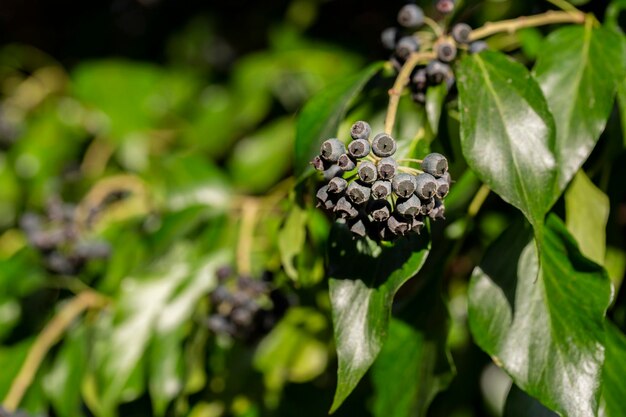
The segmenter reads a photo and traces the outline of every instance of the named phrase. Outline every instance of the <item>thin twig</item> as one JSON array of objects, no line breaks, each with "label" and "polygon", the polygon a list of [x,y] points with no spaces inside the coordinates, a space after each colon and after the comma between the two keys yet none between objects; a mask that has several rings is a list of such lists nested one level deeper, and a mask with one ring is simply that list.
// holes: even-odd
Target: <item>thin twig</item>
[{"label": "thin twig", "polygon": [[473,199],[468,207],[468,211],[467,213],[470,218],[474,218],[477,215],[490,193],[490,189],[487,185],[483,184],[480,188],[475,195]]},{"label": "thin twig", "polygon": [[413,70],[418,64],[434,59],[436,56],[434,52],[429,51],[427,52],[419,52],[411,54],[407,61],[404,64],[397,77],[391,90],[389,90],[389,94],[390,98],[385,121],[385,133],[392,135],[400,98],[404,88],[409,83],[411,74]]},{"label": "thin twig", "polygon": [[403,159],[398,159],[397,162],[410,162],[419,164],[423,163],[423,160],[410,158],[401,158]]},{"label": "thin twig", "polygon": [[33,380],[44,358],[52,346],[58,342],[62,334],[81,313],[90,308],[99,308],[104,306],[109,303],[107,298],[93,291],[85,291],[76,296],[61,309],[46,326],[38,336],[28,352],[26,358],[12,384],[3,402],[3,407],[10,413],[15,411]]},{"label": "thin twig", "polygon": [[238,273],[242,275],[250,274],[251,270],[251,253],[257,214],[259,207],[257,199],[249,199],[249,201],[243,203],[242,209],[242,213],[239,232],[239,237],[237,249],[237,265]]},{"label": "thin twig", "polygon": [[439,37],[443,36],[444,33],[442,28],[441,27],[437,22],[430,18],[426,16],[424,16],[424,23],[431,28],[436,36]]},{"label": "thin twig", "polygon": [[488,22],[483,26],[472,31],[470,38],[471,41],[479,40],[497,33],[507,32],[511,33],[524,28],[534,27],[551,24],[564,23],[575,23],[582,24],[585,20],[585,14],[579,11],[572,12],[558,11],[549,11],[545,13],[532,16],[523,16],[518,18],[496,22]]}]

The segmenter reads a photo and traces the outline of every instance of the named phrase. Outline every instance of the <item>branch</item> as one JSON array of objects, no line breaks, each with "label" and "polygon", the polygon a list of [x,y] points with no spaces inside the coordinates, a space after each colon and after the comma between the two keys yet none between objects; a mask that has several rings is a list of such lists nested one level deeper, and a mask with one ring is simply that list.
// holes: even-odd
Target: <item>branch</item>
[{"label": "branch", "polygon": [[496,22],[488,22],[483,26],[472,31],[470,38],[471,41],[479,40],[497,33],[507,32],[512,33],[521,29],[526,28],[552,24],[565,23],[573,23],[582,24],[585,20],[585,14],[579,11],[549,11],[545,13],[532,16],[523,16],[518,18]]},{"label": "branch", "polygon": [[434,59],[437,55],[431,51],[429,52],[421,52],[413,53],[404,64],[397,77],[391,90],[389,90],[389,94],[390,98],[385,123],[385,133],[392,134],[400,98],[404,88],[409,83],[411,74],[414,68],[421,63]]},{"label": "branch", "polygon": [[17,375],[14,379],[8,392],[3,402],[3,406],[10,414],[16,410],[28,388],[31,384],[41,364],[51,347],[59,341],[63,333],[82,312],[90,308],[98,307],[102,307],[108,303],[107,299],[93,291],[84,291],[65,304],[61,310],[55,315],[38,336],[28,352],[25,360]]}]

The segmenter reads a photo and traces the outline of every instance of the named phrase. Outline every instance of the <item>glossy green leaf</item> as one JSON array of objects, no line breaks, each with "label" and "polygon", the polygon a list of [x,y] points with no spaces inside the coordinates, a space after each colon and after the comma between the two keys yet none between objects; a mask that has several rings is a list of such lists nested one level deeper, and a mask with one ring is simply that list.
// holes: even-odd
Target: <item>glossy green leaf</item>
[{"label": "glossy green leaf", "polygon": [[324,372],[328,359],[327,348],[319,336],[328,326],[326,318],[321,314],[313,309],[301,307],[294,307],[288,311],[286,315],[277,325],[260,343],[255,353],[253,362],[256,369],[263,373],[266,388],[275,395],[279,394],[286,382],[302,383],[312,380]]},{"label": "glossy green leaf", "polygon": [[605,271],[599,266],[583,257],[575,242],[559,219],[553,215],[547,218],[540,261],[529,231],[519,227],[512,227],[503,234],[487,252],[482,263],[474,270],[469,291],[469,324],[476,343],[492,357],[513,379],[518,386],[550,408],[569,417],[594,416],[597,410],[600,391],[600,378],[604,355],[604,316],[611,297],[610,283]]},{"label": "glossy green leaf", "polygon": [[107,133],[107,137],[119,143],[130,133],[151,129],[166,116],[178,110],[198,90],[199,81],[187,73],[168,71],[150,64],[120,60],[102,60],[83,63],[76,68],[71,75],[73,82],[72,86],[74,95],[91,109],[97,111],[97,122],[93,125],[101,131]]},{"label": "glossy green leaf", "polygon": [[417,417],[424,416],[435,395],[446,388],[454,375],[454,371],[446,344],[448,333],[448,313],[441,296],[441,290],[435,279],[429,283],[411,304],[405,307],[402,321],[394,317],[390,322],[388,338],[373,366],[371,374],[375,393],[373,405],[373,413],[375,417]]},{"label": "glossy green leaf", "polygon": [[504,410],[503,417],[559,417],[556,413],[547,408],[536,399],[530,396],[513,384],[507,396]]},{"label": "glossy green leaf", "polygon": [[340,81],[330,86],[311,99],[304,108],[298,118],[296,133],[295,152],[295,165],[294,169],[297,177],[301,175],[310,168],[309,162],[319,151],[319,146],[324,140],[336,136],[338,127],[353,101],[370,79],[378,73],[384,65],[380,61],[369,66],[357,74]]},{"label": "glossy green leaf", "polygon": [[[97,337],[107,341],[107,348],[96,352],[94,362],[98,364],[98,373],[101,384],[101,408],[97,414],[104,417],[115,415],[115,407],[121,399],[129,381],[137,370],[139,364],[143,359],[153,335],[163,335],[174,330],[190,317],[197,300],[216,284],[215,270],[226,262],[225,254],[220,252],[198,259],[189,245],[179,244],[147,270],[136,276],[125,278],[121,284],[122,291],[118,298],[112,324],[101,328]],[[137,375],[143,379],[143,374]]]},{"label": "glossy green leaf", "polygon": [[337,225],[332,231],[329,242],[329,286],[335,338],[339,363],[338,374],[338,384],[331,410],[335,411],[353,390],[379,354],[387,334],[393,297],[398,289],[421,269],[429,252],[429,239],[426,234],[400,239],[393,245],[380,246],[371,240],[353,240],[351,233],[344,227]]},{"label": "glossy green leaf", "polygon": [[499,53],[486,51],[480,54],[469,55],[463,58],[457,68],[457,82],[459,90],[459,99],[462,151],[469,165],[486,184],[506,201],[521,210],[535,228],[542,226],[545,215],[552,205],[556,191],[557,171],[553,151],[555,131],[553,120],[541,91],[524,66]]},{"label": "glossy green leaf", "polygon": [[613,102],[618,82],[626,76],[626,71],[620,36],[604,28],[593,28],[590,23],[583,26],[564,27],[552,33],[546,40],[533,72],[544,93],[556,123],[556,142],[555,151],[559,173],[559,189],[563,190],[591,153],[605,126],[613,107]]},{"label": "glossy green leaf", "polygon": [[306,229],[308,217],[307,212],[298,205],[294,204],[286,220],[284,225],[281,229],[278,236],[278,247],[280,252],[282,264],[286,274],[295,281],[298,277],[298,271],[294,264],[294,260],[301,252],[305,243],[306,235]]},{"label": "glossy green leaf", "polygon": [[89,362],[88,349],[88,334],[85,326],[81,325],[70,331],[63,341],[60,351],[56,356],[50,370],[45,376],[43,383],[44,390],[52,405],[56,414],[62,417],[76,417],[82,415],[81,387],[86,369]]},{"label": "glossy green leaf", "polygon": [[626,386],[624,383],[624,375],[626,375],[626,336],[611,321],[606,321],[605,326],[606,331],[605,352],[605,360],[603,369],[602,408],[604,417],[619,417],[624,415],[624,398],[626,398]]},{"label": "glossy green leaf", "polygon": [[565,194],[566,220],[567,229],[576,240],[581,251],[584,256],[600,265],[604,265],[606,249],[606,229],[610,207],[609,198],[593,184],[583,171],[579,171],[574,178]]},{"label": "glossy green leaf", "polygon": [[235,147],[227,164],[229,170],[232,175],[234,185],[243,190],[249,192],[257,193],[266,191],[283,178],[291,166],[294,130],[294,124],[292,119],[285,118],[277,121],[240,140]]},{"label": "glossy green leaf", "polygon": [[433,134],[437,135],[440,119],[448,92],[448,86],[444,83],[441,84],[429,87],[426,94],[426,104],[425,106],[429,124]]},{"label": "glossy green leaf", "polygon": [[148,369],[149,375],[149,390],[155,416],[164,416],[169,402],[175,398],[183,389],[184,381],[182,353],[183,348],[184,330],[182,327],[177,329],[170,329],[163,331],[158,331],[154,334],[152,342],[149,349]]}]

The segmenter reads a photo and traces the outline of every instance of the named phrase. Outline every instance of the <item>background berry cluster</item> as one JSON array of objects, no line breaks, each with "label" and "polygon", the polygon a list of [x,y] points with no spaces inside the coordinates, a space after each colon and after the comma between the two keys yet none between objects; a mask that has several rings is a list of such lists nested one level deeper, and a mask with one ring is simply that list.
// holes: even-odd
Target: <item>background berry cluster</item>
[{"label": "background berry cluster", "polygon": [[20,226],[25,233],[30,245],[40,253],[48,270],[53,273],[64,275],[76,275],[85,267],[88,261],[108,258],[111,251],[110,245],[104,241],[90,239],[85,236],[78,225],[76,214],[77,210],[75,205],[64,202],[58,198],[54,198],[48,201],[45,214],[26,213],[20,220]]},{"label": "background berry cluster", "polygon": [[270,331],[284,314],[290,304],[286,296],[273,288],[271,283],[273,278],[269,272],[264,273],[262,277],[258,278],[243,274],[238,274],[229,266],[223,266],[217,271],[218,285],[210,294],[211,310],[207,323],[210,330],[217,334],[245,341],[252,341]]},{"label": "background berry cluster", "polygon": [[[327,183],[319,188],[316,195],[319,206],[347,224],[353,234],[359,237],[368,236],[376,240],[391,240],[399,236],[403,236],[411,232],[419,233],[424,224],[424,219],[427,215],[433,220],[444,218],[445,207],[443,201],[448,193],[451,181],[446,158],[438,153],[429,154],[423,161],[397,159],[393,157],[397,148],[395,139],[386,133],[378,133],[370,142],[371,128],[367,122],[358,121],[351,128],[351,141],[347,148],[343,142],[336,138],[328,139],[322,143],[320,153],[312,162],[315,169],[322,172]],[[400,164],[403,162],[421,162],[422,171]]]},{"label": "background berry cluster", "polygon": [[[419,30],[427,23],[431,23],[432,27],[443,28],[436,21],[428,18],[420,7],[414,4],[407,4],[398,11],[397,21],[400,27],[391,27],[384,30],[381,34],[381,40],[385,48],[394,52],[390,60],[398,72],[412,53],[432,49],[437,57],[424,65],[416,67],[411,76],[410,86],[412,93],[412,99],[417,103],[424,104],[426,100],[426,92],[429,86],[445,84],[448,91],[453,90],[455,83],[455,77],[451,65],[457,57],[460,49],[466,50],[471,53],[476,53],[486,49],[487,45],[482,41],[471,42],[470,37],[472,29],[469,25],[462,23],[455,24],[449,32],[444,31],[440,34]],[[436,2],[436,7],[440,14],[437,18],[442,19],[454,10],[454,2],[450,0],[441,0]]]}]

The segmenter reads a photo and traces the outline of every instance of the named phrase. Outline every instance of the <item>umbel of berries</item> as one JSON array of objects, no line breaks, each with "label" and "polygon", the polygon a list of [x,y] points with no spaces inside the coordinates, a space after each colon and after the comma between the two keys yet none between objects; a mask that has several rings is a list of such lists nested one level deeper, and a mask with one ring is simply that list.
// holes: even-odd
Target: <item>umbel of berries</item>
[{"label": "umbel of berries", "polygon": [[390,240],[412,233],[419,233],[425,222],[426,217],[435,220],[444,218],[445,211],[444,200],[448,193],[451,180],[448,171],[448,162],[443,155],[436,153],[428,154],[421,163],[421,170],[401,163],[420,163],[416,160],[399,160],[395,158],[397,147],[396,140],[389,134],[379,133],[372,136],[372,129],[366,121],[358,121],[352,126],[348,145],[335,137],[322,142],[319,155],[315,157],[311,163],[321,173],[325,183],[317,189],[316,197],[318,206],[346,225],[356,237],[367,236],[375,240]]},{"label": "umbel of berries", "polygon": [[[480,52],[487,48],[485,41],[471,41],[472,28],[464,23],[457,23],[448,30],[444,30],[448,26],[445,22],[440,25],[441,33],[433,30],[432,25],[447,18],[455,10],[455,0],[434,0],[435,13],[430,20],[429,25],[425,26],[426,18],[422,9],[414,4],[406,4],[399,11],[397,17],[398,27],[391,27],[384,30],[381,34],[381,41],[384,47],[393,53],[390,60],[394,68],[399,72],[412,53],[423,52],[433,52],[435,57],[430,62],[426,62],[414,68],[410,78],[411,96],[414,102],[425,105],[427,89],[431,87],[443,84],[449,92],[455,87],[455,77],[451,65],[466,51],[471,54]],[[419,40],[425,38],[435,37],[434,42],[426,42],[422,45]]]}]

